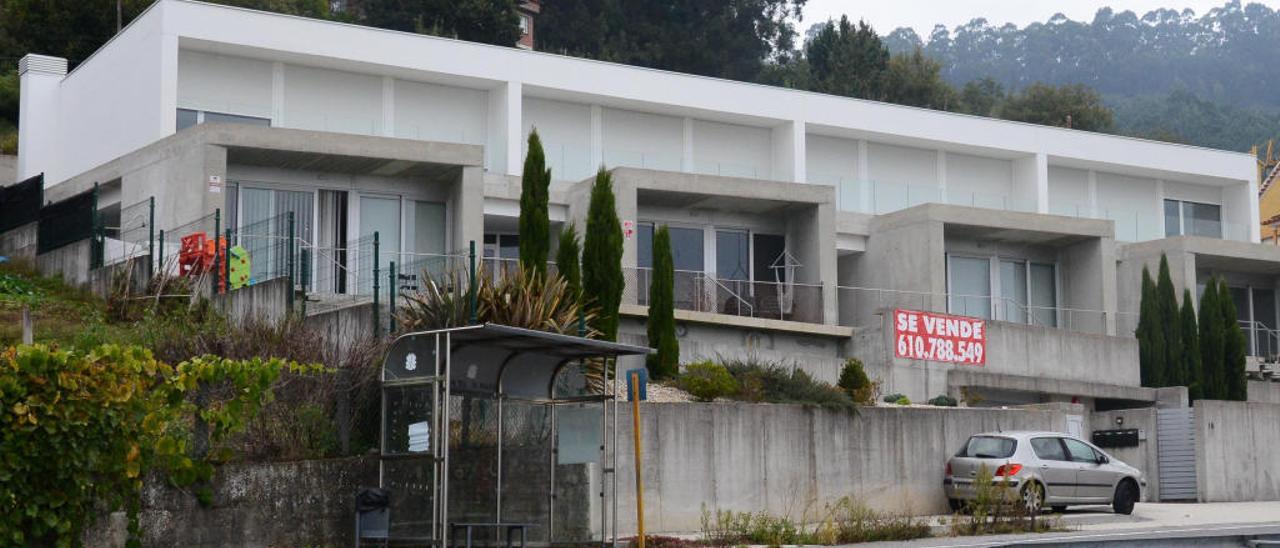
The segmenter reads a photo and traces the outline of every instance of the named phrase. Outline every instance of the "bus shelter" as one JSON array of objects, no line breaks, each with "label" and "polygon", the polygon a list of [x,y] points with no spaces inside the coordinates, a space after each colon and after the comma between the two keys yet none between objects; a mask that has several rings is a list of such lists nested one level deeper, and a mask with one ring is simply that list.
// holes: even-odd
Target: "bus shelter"
[{"label": "bus shelter", "polygon": [[381,376],[382,414],[379,486],[391,492],[389,537],[439,546],[451,545],[452,524],[493,524],[479,529],[472,541],[481,544],[501,544],[506,524],[526,524],[529,541],[536,544],[606,544],[617,538],[617,478],[614,472],[617,453],[616,377],[619,357],[647,355],[648,348],[500,325],[484,324],[400,335],[393,343],[383,365]]}]

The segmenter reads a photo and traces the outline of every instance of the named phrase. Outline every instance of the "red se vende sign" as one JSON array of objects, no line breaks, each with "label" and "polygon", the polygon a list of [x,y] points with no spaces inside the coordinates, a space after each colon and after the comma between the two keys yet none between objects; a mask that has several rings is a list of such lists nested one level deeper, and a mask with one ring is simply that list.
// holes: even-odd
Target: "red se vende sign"
[{"label": "red se vende sign", "polygon": [[975,318],[899,309],[895,309],[893,318],[895,355],[900,358],[979,365],[985,364],[985,321]]}]

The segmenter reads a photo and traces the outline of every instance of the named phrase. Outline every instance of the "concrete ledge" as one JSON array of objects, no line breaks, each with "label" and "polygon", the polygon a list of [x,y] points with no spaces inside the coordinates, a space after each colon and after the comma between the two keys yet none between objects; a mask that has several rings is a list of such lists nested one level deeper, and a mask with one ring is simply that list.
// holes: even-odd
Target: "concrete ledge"
[{"label": "concrete ledge", "polygon": [[929,203],[874,217],[869,228],[874,232],[929,222],[939,222],[948,225],[980,227],[1022,232],[1084,237],[1111,238],[1114,233],[1114,222],[1109,220],[1087,219],[1019,211],[999,211],[997,215],[990,209],[944,204]]},{"label": "concrete ledge", "polygon": [[[623,167],[618,167],[611,170],[614,180],[632,183],[639,190],[668,192],[707,196],[716,198],[729,197],[795,204],[826,204],[835,202],[835,188],[830,186],[802,183],[783,182],[767,179],[748,178]],[[593,176],[586,180],[595,180]]]},{"label": "concrete ledge", "polygon": [[1157,390],[1149,388],[1047,378],[984,372],[968,370],[953,369],[948,372],[947,381],[949,388],[974,387],[1023,392],[1080,396],[1098,399],[1108,399],[1153,402],[1157,401]]},{"label": "concrete ledge", "polygon": [[[747,317],[676,309],[674,313],[675,321],[720,325],[745,329],[773,331],[824,337],[836,337],[847,338],[853,336],[853,328],[812,323]],[[642,318],[648,318],[648,306],[621,304],[620,315]]]}]

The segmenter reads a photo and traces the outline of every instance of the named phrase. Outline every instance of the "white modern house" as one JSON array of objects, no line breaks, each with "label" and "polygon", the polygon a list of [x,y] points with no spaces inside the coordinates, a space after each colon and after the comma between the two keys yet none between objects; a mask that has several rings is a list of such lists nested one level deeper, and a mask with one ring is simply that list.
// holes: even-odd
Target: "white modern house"
[{"label": "white modern house", "polygon": [[[1010,401],[1053,394],[1154,402],[1138,385],[1133,325],[1141,266],[1155,266],[1161,253],[1178,254],[1176,282],[1191,288],[1216,274],[1242,289],[1242,309],[1260,341],[1279,326],[1280,249],[1260,248],[1255,160],[1246,154],[961,115],[180,0],[160,0],[70,73],[65,60],[33,54],[22,59],[19,180],[44,172],[50,200],[101,184],[104,210],[155,196],[159,228],[176,227],[217,210],[229,226],[242,227],[291,211],[299,218],[298,237],[324,248],[380,232],[384,251],[407,257],[457,252],[474,240],[494,260],[516,257],[519,181],[527,134],[538,129],[553,176],[551,216],[556,228],[585,219],[588,188],[599,166],[613,170],[619,213],[628,229],[623,262],[628,275],[624,336],[642,343],[652,228],[663,223],[672,229],[682,350],[686,359],[744,352],[795,359],[832,380],[845,356],[860,356],[895,390],[918,400],[956,389],[957,365],[897,360],[887,348],[883,311],[898,306],[991,319],[988,364],[964,381]],[[366,283],[320,272],[352,266],[314,264],[315,291],[358,292]],[[1036,383],[1046,378],[1068,383],[1051,389]]]}]

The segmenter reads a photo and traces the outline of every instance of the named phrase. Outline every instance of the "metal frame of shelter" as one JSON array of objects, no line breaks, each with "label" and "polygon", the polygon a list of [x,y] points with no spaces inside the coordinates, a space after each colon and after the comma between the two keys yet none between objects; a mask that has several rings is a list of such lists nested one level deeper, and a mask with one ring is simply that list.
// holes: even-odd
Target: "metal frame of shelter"
[{"label": "metal frame of shelter", "polygon": [[[450,447],[454,426],[450,413],[452,395],[493,400],[497,410],[496,472],[493,495],[495,527],[503,523],[503,404],[508,400],[545,405],[549,409],[550,435],[548,454],[551,491],[547,497],[546,534],[548,543],[555,542],[555,478],[557,451],[556,407],[565,404],[600,403],[600,543],[617,540],[617,414],[615,392],[618,356],[649,354],[649,348],[493,324],[483,324],[406,334],[395,339],[381,369],[381,415],[379,487],[388,486],[388,465],[396,461],[419,460],[430,464],[430,472],[404,481],[430,497],[430,513],[427,521],[415,520],[417,535],[392,536],[392,540],[409,539],[441,547],[450,545]],[[599,358],[604,366],[598,383],[585,382],[582,394],[557,397],[557,381],[568,366]],[[606,515],[603,474],[612,474],[612,522]],[[611,441],[612,451],[606,449],[606,442]]]}]

